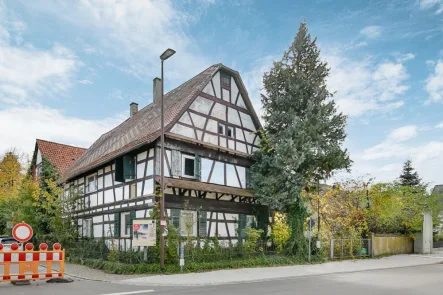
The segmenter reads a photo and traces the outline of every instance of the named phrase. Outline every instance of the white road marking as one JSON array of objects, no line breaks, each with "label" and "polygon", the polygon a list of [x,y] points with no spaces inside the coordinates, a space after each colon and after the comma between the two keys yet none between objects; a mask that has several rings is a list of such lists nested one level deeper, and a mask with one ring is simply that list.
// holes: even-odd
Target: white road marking
[{"label": "white road marking", "polygon": [[101,294],[102,295],[125,295],[136,294],[147,293],[154,292],[154,290],[143,290],[139,291],[125,292],[117,293]]}]

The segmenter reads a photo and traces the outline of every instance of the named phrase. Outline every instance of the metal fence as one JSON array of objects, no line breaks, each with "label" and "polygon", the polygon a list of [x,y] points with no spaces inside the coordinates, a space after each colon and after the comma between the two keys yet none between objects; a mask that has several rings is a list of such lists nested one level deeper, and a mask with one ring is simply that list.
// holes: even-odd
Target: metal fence
[{"label": "metal fence", "polygon": [[332,239],[327,241],[323,242],[323,249],[328,255],[329,259],[353,258],[356,257],[370,257],[372,252],[372,243],[371,239]]}]

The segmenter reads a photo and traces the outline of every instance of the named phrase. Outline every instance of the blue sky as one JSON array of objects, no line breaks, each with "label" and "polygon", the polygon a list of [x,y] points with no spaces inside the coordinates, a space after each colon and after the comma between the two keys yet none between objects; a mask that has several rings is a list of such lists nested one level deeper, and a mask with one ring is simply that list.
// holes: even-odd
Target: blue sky
[{"label": "blue sky", "polygon": [[0,152],[14,146],[30,154],[37,138],[87,147],[100,135],[125,119],[129,114],[129,105],[133,100],[142,107],[152,101],[152,79],[160,75],[159,55],[168,47],[174,48],[178,53],[166,62],[166,90],[173,88],[214,63],[222,63],[239,71],[255,106],[259,112],[262,75],[292,42],[302,19],[306,19],[312,36],[316,36],[324,58],[332,68],[328,86],[336,93],[335,98],[340,110],[349,115],[347,147],[354,162],[351,177],[375,178],[379,181],[391,180],[397,177],[405,160],[410,157],[426,182],[443,183],[441,172],[443,164],[443,0],[344,1],[336,0],[296,1],[261,1],[207,0],[159,1],[138,0],[124,1],[85,0],[71,1],[34,1],[0,0],[0,117],[1,131]]}]

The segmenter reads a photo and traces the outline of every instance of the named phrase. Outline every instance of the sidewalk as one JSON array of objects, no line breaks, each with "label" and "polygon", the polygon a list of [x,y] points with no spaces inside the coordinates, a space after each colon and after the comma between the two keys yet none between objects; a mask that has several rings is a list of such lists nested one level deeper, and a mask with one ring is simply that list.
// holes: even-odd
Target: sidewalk
[{"label": "sidewalk", "polygon": [[166,286],[188,286],[228,284],[244,282],[249,282],[307,276],[374,270],[435,264],[443,261],[443,255],[397,255],[378,259],[356,260],[338,261],[312,265],[303,265],[266,268],[257,268],[214,271],[210,272],[172,275],[162,275],[148,276],[114,281],[115,283],[133,285]]}]

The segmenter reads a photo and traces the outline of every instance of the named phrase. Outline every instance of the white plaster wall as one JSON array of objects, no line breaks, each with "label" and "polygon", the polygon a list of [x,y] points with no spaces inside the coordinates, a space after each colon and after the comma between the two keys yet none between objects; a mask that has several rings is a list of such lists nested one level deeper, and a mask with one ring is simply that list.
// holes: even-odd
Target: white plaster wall
[{"label": "white plaster wall", "polygon": [[42,162],[42,158],[40,150],[38,148],[37,152],[37,156],[36,163],[37,165]]},{"label": "white plaster wall", "polygon": [[218,125],[217,121],[210,119],[208,119],[208,124],[207,122],[206,130],[211,132],[218,133]]},{"label": "white plaster wall", "polygon": [[104,235],[102,233],[103,229],[103,225],[101,224],[99,225],[93,225],[94,238],[100,238]]},{"label": "white plaster wall", "polygon": [[191,109],[199,112],[208,115],[212,105],[213,105],[213,101],[210,100],[202,97],[200,96],[198,96],[191,105],[190,108]]},{"label": "white plaster wall", "polygon": [[227,142],[226,138],[220,137],[220,146],[223,147],[227,147]]},{"label": "white plaster wall", "polygon": [[239,125],[241,125],[240,119],[238,113],[238,111],[232,108],[228,108],[228,122],[232,124]]},{"label": "white plaster wall", "polygon": [[239,174],[240,181],[242,188],[246,188],[246,171],[245,167],[237,166],[236,166],[238,174]]},{"label": "white plaster wall", "polygon": [[202,138],[203,132],[199,130],[195,131],[197,132],[197,136],[198,138],[196,139],[201,140],[202,140]]},{"label": "white plaster wall", "polygon": [[182,116],[179,121],[186,124],[191,125],[192,125],[192,123],[188,113],[186,111]]},{"label": "white plaster wall", "polygon": [[211,82],[209,82],[205,87],[203,90],[203,92],[204,92],[210,95],[215,96],[214,93]]},{"label": "white plaster wall", "polygon": [[214,135],[206,133],[204,136],[204,137],[203,141],[206,142],[216,145],[218,145],[218,137]]},{"label": "white plaster wall", "polygon": [[226,173],[227,179],[227,185],[230,186],[236,187],[240,187],[240,185],[237,176],[234,166],[235,165],[230,164],[226,164],[226,169],[227,169]]},{"label": "white plaster wall", "polygon": [[237,151],[244,152],[242,153],[247,153],[246,146],[245,144],[238,142],[237,141],[236,147]]},{"label": "white plaster wall", "polygon": [[149,151],[149,156],[150,158],[154,157],[154,150],[152,147]]},{"label": "white plaster wall", "polygon": [[155,160],[149,160],[147,165],[146,176],[151,176],[153,175],[154,161]]},{"label": "white plaster wall", "polygon": [[110,172],[111,172],[111,166],[107,166],[106,168],[105,166],[105,173]]},{"label": "white plaster wall", "polygon": [[102,175],[104,171],[102,170],[104,169],[99,169],[98,171],[98,175]]},{"label": "white plaster wall", "polygon": [[137,164],[137,169],[136,171],[137,179],[140,179],[144,177],[144,173],[146,164],[146,162],[142,162],[144,163]]},{"label": "white plaster wall", "polygon": [[216,103],[211,113],[211,116],[217,118],[221,120],[226,121],[226,106],[219,103]]},{"label": "white plaster wall", "polygon": [[254,124],[253,124],[251,116],[245,113],[239,111],[240,115],[243,125],[243,127],[247,128],[254,131],[256,130]]},{"label": "white plaster wall", "polygon": [[227,90],[223,88],[222,91],[223,96],[223,100],[228,101],[226,102],[230,102],[230,92]]},{"label": "white plaster wall", "polygon": [[98,215],[100,216],[94,216],[93,219],[93,223],[102,223],[103,221],[103,215]]},{"label": "white plaster wall", "polygon": [[195,134],[193,129],[189,127],[177,124],[175,124],[171,130],[171,132],[177,134],[187,137],[195,139]]},{"label": "white plaster wall", "polygon": [[154,183],[153,179],[148,179],[150,180],[145,180],[145,185],[143,195],[153,194],[154,192]]},{"label": "white plaster wall", "polygon": [[213,160],[205,159],[207,158],[202,158],[201,165],[201,178],[203,182],[207,182],[210,173],[211,167],[212,169]]},{"label": "white plaster wall", "polygon": [[104,192],[99,192],[98,194],[97,205],[101,205],[103,204],[104,196]]},{"label": "white plaster wall", "polygon": [[113,190],[111,189],[107,190],[105,190],[104,193],[104,203],[106,204],[114,202]]},{"label": "white plaster wall", "polygon": [[143,152],[138,154],[137,157],[137,161],[140,161],[146,159],[147,155],[147,151],[145,151]]},{"label": "white plaster wall", "polygon": [[195,127],[199,128],[204,129],[205,121],[206,123],[206,118],[203,117],[199,115],[192,113],[191,114],[192,120],[193,122]]},{"label": "white plaster wall", "polygon": [[244,141],[243,129],[239,128],[236,128],[235,138],[238,140],[240,140]]},{"label": "white plaster wall", "polygon": [[221,92],[220,94],[221,89],[220,84],[220,72],[217,72],[212,79],[212,80],[215,90],[216,94],[215,92],[217,98],[221,98]]},{"label": "white plaster wall", "polygon": [[255,138],[255,134],[251,132],[245,130],[244,132],[246,139],[247,142],[251,144],[253,144]]},{"label": "white plaster wall", "polygon": [[142,186],[143,182],[137,182],[137,197],[143,196],[142,195]]},{"label": "white plaster wall", "polygon": [[94,207],[97,206],[98,203],[97,202],[98,194],[94,194],[90,195],[90,207]]},{"label": "white plaster wall", "polygon": [[238,88],[234,78],[232,76],[231,78],[231,95],[232,103],[235,103],[235,99],[237,98],[238,92]]},{"label": "white plaster wall", "polygon": [[124,199],[129,199],[130,195],[130,185],[125,185],[124,188]]},{"label": "white plaster wall", "polygon": [[213,173],[212,173],[210,182],[212,183],[224,185],[224,163],[216,161],[216,164],[215,162]]},{"label": "white plaster wall", "polygon": [[246,109],[247,108],[244,102],[242,95],[240,94],[237,101],[237,105],[241,107]]},{"label": "white plaster wall", "polygon": [[105,188],[113,186],[112,185],[112,175],[110,174],[106,175],[105,176]]},{"label": "white plaster wall", "polygon": [[117,187],[119,188],[115,188],[115,193],[116,201],[120,201],[123,200],[123,187]]},{"label": "white plaster wall", "polygon": [[232,140],[228,140],[228,147],[229,149],[233,149],[234,151],[235,147],[235,142]]}]

